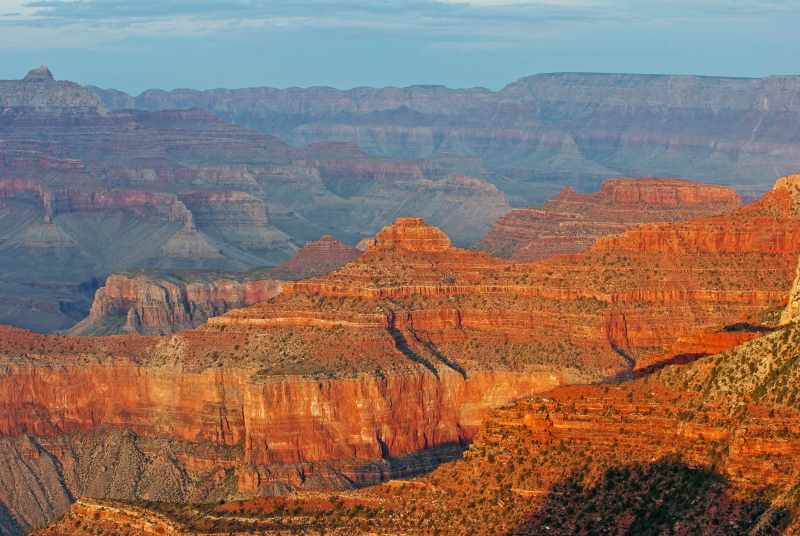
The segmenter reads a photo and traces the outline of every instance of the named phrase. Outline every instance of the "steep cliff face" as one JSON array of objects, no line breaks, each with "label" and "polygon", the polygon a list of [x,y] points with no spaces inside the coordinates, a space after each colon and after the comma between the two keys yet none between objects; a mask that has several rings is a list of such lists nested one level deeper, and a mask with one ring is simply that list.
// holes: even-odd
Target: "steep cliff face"
[{"label": "steep cliff face", "polygon": [[211,317],[220,315],[230,310],[266,300],[280,293],[283,282],[277,279],[247,280],[245,275],[227,272],[168,272],[149,270],[115,273],[107,279],[105,286],[98,289],[89,317],[69,330],[68,334],[72,336],[95,336],[128,333],[135,333],[152,336],[165,335],[196,327],[204,323]]},{"label": "steep cliff face", "polygon": [[800,333],[795,322],[759,339],[688,365],[668,367],[650,376],[618,385],[565,386],[493,411],[484,419],[473,442],[460,460],[443,465],[428,475],[347,493],[295,493],[276,499],[260,499],[225,505],[208,505],[199,511],[191,505],[135,505],[127,502],[80,500],[65,519],[36,534],[84,534],[83,530],[103,529],[128,534],[127,524],[147,519],[178,533],[203,534],[213,519],[223,521],[225,530],[233,532],[249,527],[266,532],[320,530],[328,534],[372,534],[379,533],[428,534],[432,526],[441,534],[578,534],[600,532],[609,527],[633,534],[795,534],[800,526],[795,488],[800,464],[800,393],[795,380],[800,373],[795,355]]},{"label": "steep cliff face", "polygon": [[166,335],[200,326],[212,317],[219,316],[231,310],[268,300],[281,292],[284,280],[323,275],[341,267],[363,254],[353,246],[347,246],[327,235],[318,241],[307,243],[291,260],[273,269],[262,269],[245,272],[137,270],[125,271],[111,275],[106,281],[105,286],[97,290],[89,316],[65,333],[71,336],[95,336],[131,333],[153,336]]},{"label": "steep cliff face", "polygon": [[[241,457],[235,462],[237,494],[265,494],[332,484],[338,477],[365,483],[431,466],[418,461],[401,471],[393,463],[431,448],[443,449],[472,442],[482,418],[490,409],[558,386],[631,377],[638,358],[703,328],[731,325],[788,295],[800,251],[796,240],[783,239],[794,232],[799,192],[792,177],[780,182],[764,200],[721,217],[644,227],[598,243],[584,254],[555,257],[538,263],[521,264],[447,246],[447,236],[416,218],[405,218],[384,229],[361,257],[333,273],[315,279],[286,282],[280,296],[210,319],[205,326],[161,339],[134,337],[48,338],[8,329],[3,336],[5,376],[0,432],[14,436],[23,433],[48,436],[84,433],[100,428],[129,429],[140,438],[165,438],[187,444],[206,443],[225,448],[241,447]],[[703,248],[688,248],[699,232],[712,237]],[[762,233],[734,248],[729,236]],[[714,272],[715,264],[728,266],[725,279]],[[204,468],[217,470],[213,456]],[[173,459],[183,467],[178,448]],[[763,227],[767,213],[773,223]]]},{"label": "steep cliff face", "polygon": [[573,254],[586,250],[600,237],[621,233],[645,223],[683,221],[728,212],[742,206],[734,189],[674,179],[623,179],[606,180],[597,193],[587,195],[578,193],[568,187],[557,196],[538,206],[516,209],[498,219],[490,233],[468,249],[523,262],[537,261],[559,254]]}]

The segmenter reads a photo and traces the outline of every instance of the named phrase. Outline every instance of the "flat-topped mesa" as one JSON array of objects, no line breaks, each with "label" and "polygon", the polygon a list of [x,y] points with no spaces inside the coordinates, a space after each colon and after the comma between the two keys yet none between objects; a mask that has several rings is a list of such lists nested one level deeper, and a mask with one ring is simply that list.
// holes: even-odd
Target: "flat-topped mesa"
[{"label": "flat-topped mesa", "polygon": [[622,178],[605,180],[599,192],[591,195],[610,198],[614,203],[628,204],[643,203],[656,206],[687,206],[696,204],[719,203],[736,207],[741,203],[738,195],[732,188],[680,179],[668,178]]},{"label": "flat-topped mesa", "polygon": [[516,209],[498,219],[492,231],[469,249],[523,262],[530,262],[545,259],[557,254],[574,254],[588,249],[598,238],[624,232],[643,223],[684,221],[728,212],[741,206],[740,198],[732,188],[678,179],[662,178],[620,179],[605,180],[598,192],[591,194],[580,194],[568,186],[558,195],[539,206]]},{"label": "flat-topped mesa", "polygon": [[398,248],[410,251],[419,251],[436,252],[445,251],[450,248],[451,242],[448,236],[436,227],[425,224],[422,218],[410,217],[403,217],[383,229],[377,236],[374,242],[369,244],[369,251],[385,250]]}]

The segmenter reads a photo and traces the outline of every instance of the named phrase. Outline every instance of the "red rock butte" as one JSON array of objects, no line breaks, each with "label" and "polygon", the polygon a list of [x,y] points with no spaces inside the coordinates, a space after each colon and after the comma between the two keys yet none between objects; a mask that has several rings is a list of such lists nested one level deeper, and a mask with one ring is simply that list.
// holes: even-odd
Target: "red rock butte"
[{"label": "red rock butte", "polygon": [[410,251],[431,252],[439,252],[449,250],[451,243],[449,237],[436,227],[425,224],[422,218],[410,217],[403,217],[383,229],[369,246],[370,251],[384,250],[398,248]]}]

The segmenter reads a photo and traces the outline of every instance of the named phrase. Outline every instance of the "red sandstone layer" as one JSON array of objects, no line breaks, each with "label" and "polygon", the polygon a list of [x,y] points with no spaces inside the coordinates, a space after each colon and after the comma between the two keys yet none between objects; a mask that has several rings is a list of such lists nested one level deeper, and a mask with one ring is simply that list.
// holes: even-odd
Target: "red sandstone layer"
[{"label": "red sandstone layer", "polygon": [[209,319],[232,310],[268,300],[281,292],[285,279],[318,276],[337,269],[363,254],[353,246],[347,246],[327,235],[318,241],[309,242],[289,261],[275,268],[245,272],[133,270],[111,275],[96,293],[89,317],[69,330],[67,334],[75,336],[93,336],[132,333],[154,336],[165,335],[201,326]]},{"label": "red sandstone layer", "polygon": [[[596,381],[629,376],[639,356],[710,326],[727,325],[787,295],[800,251],[797,216],[798,176],[781,181],[762,201],[721,217],[682,223],[650,225],[601,242],[584,254],[557,257],[535,264],[520,264],[445,246],[440,232],[410,218],[387,228],[369,251],[340,270],[313,280],[291,282],[277,298],[212,319],[205,327],[163,339],[103,338],[89,340],[50,339],[10,330],[3,336],[7,369],[3,433],[16,434],[29,430],[42,434],[87,431],[100,426],[130,428],[143,437],[166,437],[186,442],[208,441],[218,446],[243,445],[237,478],[242,492],[273,486],[286,476],[274,464],[334,463],[352,466],[433,447],[469,441],[488,409],[559,384]],[[36,391],[26,391],[25,382],[35,382]]]},{"label": "red sandstone layer", "polygon": [[202,535],[213,520],[224,519],[226,530],[321,530],[327,534],[427,534],[432,524],[442,534],[531,534],[584,534],[610,527],[632,533],[656,529],[654,533],[710,534],[796,533],[800,525],[794,493],[800,462],[800,393],[793,379],[797,375],[796,342],[800,334],[795,322],[774,333],[717,356],[709,356],[688,366],[670,366],[650,376],[619,385],[565,386],[489,413],[464,457],[415,480],[395,480],[381,486],[344,494],[298,492],[278,499],[262,499],[191,510],[191,505],[137,508],[114,501],[79,501],[67,518],[36,534],[71,534],[78,524],[129,534],[126,525],[147,521],[163,529]]},{"label": "red sandstone layer", "polygon": [[539,206],[516,209],[499,219],[490,233],[469,249],[524,262],[541,260],[557,254],[574,254],[588,249],[600,237],[621,233],[645,223],[683,221],[728,212],[741,206],[738,195],[730,188],[675,179],[623,179],[605,180],[599,192],[592,194],[579,194],[567,186],[559,195]]}]

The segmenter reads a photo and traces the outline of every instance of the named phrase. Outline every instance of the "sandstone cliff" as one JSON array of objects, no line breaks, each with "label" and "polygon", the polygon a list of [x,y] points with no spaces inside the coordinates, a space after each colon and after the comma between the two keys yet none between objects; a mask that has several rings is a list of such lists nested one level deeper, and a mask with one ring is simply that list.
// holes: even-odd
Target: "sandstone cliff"
[{"label": "sandstone cliff", "polygon": [[581,534],[624,531],[633,534],[795,534],[800,526],[795,489],[800,463],[800,398],[795,379],[798,374],[795,352],[800,330],[794,322],[758,340],[684,366],[670,366],[650,376],[624,384],[562,387],[490,412],[462,458],[414,480],[394,480],[382,485],[348,493],[316,492],[292,493],[284,497],[203,506],[80,500],[63,520],[35,534],[84,534],[83,530],[103,530],[131,535],[128,527],[147,522],[169,533],[203,534],[216,521],[223,530],[234,532],[248,528],[268,533],[318,531],[328,534],[428,534],[433,526],[439,534]]},{"label": "sandstone cliff", "polygon": [[551,534],[566,535],[625,531],[631,534],[795,534],[800,527],[795,489],[800,463],[800,392],[797,387],[798,363],[795,355],[800,333],[797,323],[791,323],[760,339],[686,365],[669,367],[642,379],[617,385],[565,386],[490,412],[463,458],[413,480],[400,480],[350,493],[293,493],[277,499],[261,499],[224,505],[207,505],[199,511],[188,505],[134,505],[128,502],[80,500],[65,519],[36,534],[83,534],[77,525],[129,534],[126,524],[148,519],[181,533],[202,534],[214,519],[230,532],[250,527],[267,532],[319,530],[327,534],[428,534],[432,526],[440,534]]},{"label": "sandstone cliff", "polygon": [[[158,340],[132,336],[97,338],[46,337],[10,329],[3,334],[4,391],[0,396],[0,432],[10,436],[60,437],[106,429],[126,429],[143,439],[165,438],[183,445],[212,444],[201,464],[209,472],[225,467],[214,448],[242,448],[235,462],[236,492],[245,495],[304,490],[344,478],[357,483],[377,482],[393,474],[394,461],[433,448],[443,449],[472,443],[488,410],[561,385],[630,378],[639,357],[705,328],[731,325],[787,296],[800,252],[797,239],[798,177],[788,177],[758,203],[717,218],[649,225],[600,241],[583,255],[559,256],[538,263],[521,264],[447,246],[446,235],[417,219],[407,217],[384,229],[361,257],[335,272],[319,278],[285,283],[283,292],[272,299],[210,319],[206,326]],[[181,449],[176,447],[172,460],[181,470],[190,471]]]},{"label": "sandstone cliff", "polygon": [[211,317],[220,315],[230,310],[266,300],[280,293],[283,283],[277,279],[248,281],[240,274],[229,272],[186,271],[170,272],[147,270],[137,270],[113,274],[106,281],[105,286],[97,290],[89,316],[66,333],[72,336],[95,336],[128,333],[136,333],[153,336],[165,335],[196,327],[204,323]]},{"label": "sandstone cliff", "polygon": [[580,194],[567,187],[557,196],[538,206],[516,209],[498,219],[492,231],[480,241],[469,248],[472,251],[482,251],[500,257],[526,262],[544,259],[554,255],[578,253],[587,249],[600,237],[624,232],[644,223],[680,221],[725,213],[741,206],[738,196],[732,189],[675,179],[622,179],[605,180],[598,193]]},{"label": "sandstone cliff", "polygon": [[337,269],[358,257],[362,252],[351,246],[346,246],[328,235],[317,241],[309,242],[289,261],[273,269],[262,269],[245,272],[137,270],[123,271],[110,276],[103,287],[97,290],[89,316],[65,333],[71,336],[95,336],[131,333],[154,336],[170,334],[200,326],[212,317],[271,298],[282,291],[283,280],[323,275]]}]

